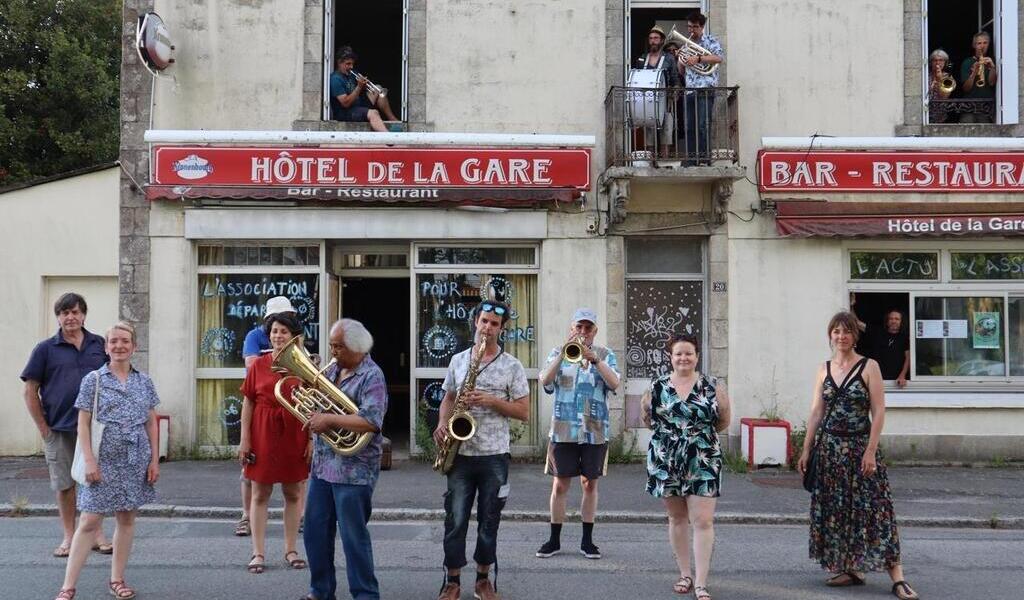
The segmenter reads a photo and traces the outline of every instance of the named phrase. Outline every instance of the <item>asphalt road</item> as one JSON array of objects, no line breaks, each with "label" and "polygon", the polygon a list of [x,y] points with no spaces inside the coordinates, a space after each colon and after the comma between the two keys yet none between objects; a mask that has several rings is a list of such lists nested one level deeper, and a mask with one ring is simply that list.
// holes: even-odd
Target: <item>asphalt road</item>
[{"label": "asphalt road", "polygon": [[[499,549],[500,571],[499,590],[506,600],[569,598],[679,598],[670,591],[676,575],[663,525],[598,525],[594,535],[605,556],[596,562],[568,552],[546,560],[532,556],[547,531],[543,524],[505,523],[501,528]],[[128,581],[138,589],[140,600],[194,598],[209,599],[299,599],[307,589],[307,571],[288,571],[277,561],[263,575],[252,576],[243,569],[250,549],[248,539],[231,537],[229,521],[170,519],[143,519],[138,524],[135,546],[128,570]],[[866,587],[839,591],[823,587],[823,573],[806,558],[806,529],[802,526],[719,526],[711,586],[716,599],[780,599],[891,598],[887,576],[873,573]],[[908,578],[926,599],[978,598],[1014,600],[1022,597],[1024,570],[1020,568],[1024,549],[1024,530],[965,530],[905,528],[901,531]],[[432,522],[397,522],[372,524],[377,572],[383,599],[434,599],[441,580],[441,523]],[[62,580],[64,561],[48,556],[57,540],[56,521],[51,518],[0,518],[0,599],[52,599]],[[79,583],[79,600],[110,598],[105,586],[110,557],[93,554]],[[274,560],[283,553],[280,523],[271,525],[267,559]],[[579,535],[578,525],[567,525],[563,537],[563,549]],[[471,590],[464,588],[463,598],[472,598]],[[473,581],[468,569],[463,579]]]}]

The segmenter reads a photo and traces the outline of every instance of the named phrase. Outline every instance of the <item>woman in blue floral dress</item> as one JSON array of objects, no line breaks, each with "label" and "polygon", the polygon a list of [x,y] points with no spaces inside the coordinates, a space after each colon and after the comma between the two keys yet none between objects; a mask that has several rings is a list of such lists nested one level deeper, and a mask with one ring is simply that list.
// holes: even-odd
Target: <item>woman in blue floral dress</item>
[{"label": "woman in blue floral dress", "polygon": [[[644,418],[653,431],[647,458],[648,479],[647,492],[663,499],[669,519],[669,533],[680,574],[672,589],[677,593],[686,594],[694,590],[697,600],[711,600],[707,583],[714,540],[713,515],[721,484],[722,454],[717,432],[728,428],[731,412],[731,406],[724,387],[714,379],[696,371],[699,357],[699,342],[695,336],[675,335],[667,341],[666,348],[670,355],[672,373],[656,379],[644,401]],[[696,573],[694,577],[690,564],[691,522],[693,526],[692,546]]]},{"label": "woman in blue floral dress", "polygon": [[[136,348],[134,328],[121,321],[109,329],[106,335],[106,350],[111,362],[84,377],[75,406],[79,409],[78,438],[85,458],[87,486],[78,486],[77,506],[82,515],[73,539],[63,585],[56,600],[72,600],[75,596],[75,586],[104,515],[115,514],[116,519],[109,589],[111,595],[120,600],[133,599],[137,593],[124,582],[124,572],[133,541],[134,523],[138,507],[156,500],[154,486],[159,476],[156,414],[154,409],[159,401],[151,379],[131,366],[130,360]],[[97,407],[97,420],[104,424],[98,457],[93,455],[91,442],[94,401]]]},{"label": "woman in blue floral dress", "polygon": [[810,557],[834,575],[825,582],[832,587],[860,586],[865,584],[867,571],[887,570],[893,582],[892,593],[902,600],[912,600],[920,597],[905,580],[901,564],[900,543],[887,474],[878,445],[884,422],[884,391],[881,372],[877,361],[858,355],[854,349],[860,333],[860,322],[854,314],[844,311],[833,316],[828,326],[828,334],[834,354],[832,359],[819,367],[803,450],[799,462],[800,472],[806,471],[815,436],[819,433],[810,512]]}]

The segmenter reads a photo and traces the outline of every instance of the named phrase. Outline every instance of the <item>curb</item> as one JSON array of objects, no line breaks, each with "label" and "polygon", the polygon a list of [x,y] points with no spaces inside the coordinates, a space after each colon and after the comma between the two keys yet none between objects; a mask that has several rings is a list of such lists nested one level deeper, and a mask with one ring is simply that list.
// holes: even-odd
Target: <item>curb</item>
[{"label": "curb", "polygon": [[[966,529],[1024,529],[1024,517],[997,517],[987,518],[965,517],[904,517],[897,520],[899,525],[909,527]],[[213,507],[166,505],[157,504],[144,506],[138,511],[141,517],[234,520],[240,515],[238,507]],[[719,524],[788,525],[809,525],[809,518],[804,514],[769,514],[724,512],[715,514],[715,522]],[[445,513],[440,509],[394,508],[378,508],[373,510],[371,521],[378,522],[413,521],[442,521]],[[602,511],[599,517],[602,523],[667,524],[665,513],[633,511]],[[0,503],[0,518],[57,516],[56,504],[35,504],[15,506],[8,503]],[[547,511],[507,510],[502,513],[503,521],[548,523],[551,517]],[[271,508],[268,516],[273,519],[282,519],[282,508]],[[572,512],[567,514],[567,522],[579,521],[578,513]]]}]

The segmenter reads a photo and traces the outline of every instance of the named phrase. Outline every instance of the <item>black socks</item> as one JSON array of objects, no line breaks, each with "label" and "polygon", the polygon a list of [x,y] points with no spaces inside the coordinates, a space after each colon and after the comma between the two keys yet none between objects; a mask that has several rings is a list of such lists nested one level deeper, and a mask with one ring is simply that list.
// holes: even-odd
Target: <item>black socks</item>
[{"label": "black socks", "polygon": [[549,541],[554,543],[556,546],[560,544],[560,535],[562,527],[562,523],[550,523],[550,536]]},{"label": "black socks", "polygon": [[583,531],[582,544],[580,545],[587,546],[593,546],[592,536],[594,525],[593,521],[592,523],[582,522]]}]

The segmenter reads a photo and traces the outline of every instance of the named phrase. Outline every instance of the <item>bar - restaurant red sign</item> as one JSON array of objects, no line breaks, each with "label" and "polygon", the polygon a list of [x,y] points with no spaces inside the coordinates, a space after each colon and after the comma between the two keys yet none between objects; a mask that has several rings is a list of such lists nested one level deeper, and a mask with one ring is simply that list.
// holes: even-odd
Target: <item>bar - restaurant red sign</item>
[{"label": "bar - restaurant red sign", "polygon": [[1024,192],[1024,153],[948,152],[860,152],[778,151],[762,150],[758,157],[758,179],[760,192]]},{"label": "bar - restaurant red sign", "polygon": [[319,186],[335,188],[422,188],[439,189],[468,188],[497,190],[504,189],[558,189],[588,190],[590,186],[590,151],[586,149],[376,148],[324,148],[157,146],[153,150],[151,183],[162,186],[309,188]]}]

